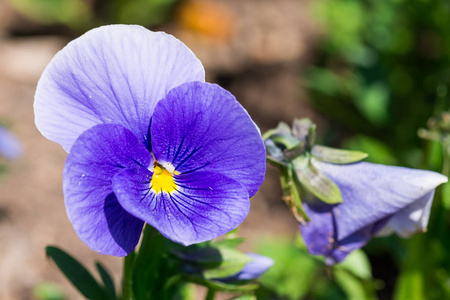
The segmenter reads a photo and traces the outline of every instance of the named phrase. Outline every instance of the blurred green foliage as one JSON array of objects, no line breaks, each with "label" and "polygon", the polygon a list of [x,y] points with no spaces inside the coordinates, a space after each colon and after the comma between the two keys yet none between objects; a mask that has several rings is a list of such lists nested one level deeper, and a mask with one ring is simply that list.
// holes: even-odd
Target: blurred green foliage
[{"label": "blurred green foliage", "polygon": [[78,0],[8,0],[17,11],[35,22],[47,25],[65,25],[78,33],[82,33],[94,27],[106,24],[120,23],[123,24],[139,24],[147,27],[159,25],[169,19],[173,10],[174,6],[180,0]]},{"label": "blurred green foliage", "polygon": [[288,240],[268,238],[258,246],[257,252],[273,258],[275,262],[271,269],[260,278],[262,287],[256,293],[258,299],[284,299],[288,300],[305,299],[331,300],[350,299],[354,300],[369,299],[376,299],[375,290],[379,286],[379,282],[373,280],[369,261],[362,250],[353,251],[343,263],[331,267],[325,265],[322,259],[308,254],[300,238],[294,243]]},{"label": "blurred green foliage", "polygon": [[[420,145],[416,132],[436,112],[436,107],[446,108],[447,87],[450,82],[450,2],[442,0],[431,1],[421,0],[350,0],[328,1],[313,1],[313,12],[324,31],[319,47],[318,59],[306,72],[306,85],[310,90],[314,104],[329,117],[351,133],[358,133],[357,141],[346,140],[349,147],[369,153],[369,161],[373,158],[374,162],[391,164],[395,163],[413,167],[420,167],[421,160]],[[352,146],[365,145],[363,149]]]}]

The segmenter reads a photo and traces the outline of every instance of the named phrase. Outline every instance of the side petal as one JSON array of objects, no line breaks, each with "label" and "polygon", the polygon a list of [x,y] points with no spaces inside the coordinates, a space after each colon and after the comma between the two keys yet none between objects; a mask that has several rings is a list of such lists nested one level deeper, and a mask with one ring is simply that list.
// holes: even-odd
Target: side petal
[{"label": "side petal", "polygon": [[380,220],[394,215],[413,203],[417,202],[431,192],[439,185],[447,181],[447,177],[435,172],[400,167],[380,165],[364,162],[345,165],[336,165],[313,160],[316,167],[327,174],[340,188],[342,195],[343,203],[335,208],[334,212],[336,217],[337,239],[341,240],[358,231]]},{"label": "side petal", "polygon": [[34,104],[36,125],[45,137],[62,145],[65,150],[69,151],[73,143],[82,132],[96,124],[105,123],[114,123],[121,124],[132,131],[141,142],[147,143],[148,126],[156,103],[166,95],[169,90],[185,82],[194,81],[204,81],[204,70],[202,64],[185,45],[173,36],[160,32],[152,32],[138,25],[109,25],[93,29],[71,42],[55,56],[43,73],[37,87]]},{"label": "side petal", "polygon": [[210,240],[235,229],[247,216],[249,209],[248,193],[239,183],[220,174],[208,172],[197,172],[187,175],[175,175],[176,190],[169,193],[163,192],[157,193],[151,189],[152,172],[144,168],[124,169],[113,178],[113,188],[119,202],[122,207],[137,218],[143,220],[158,230],[161,234],[175,242],[185,245],[185,246]]},{"label": "side petal", "polygon": [[63,175],[63,187],[66,209],[69,219],[80,239],[92,249],[100,253],[118,256],[124,256],[131,252],[138,243],[142,228],[143,222],[126,212],[119,204],[113,192],[111,181],[115,174],[126,168],[143,166],[147,167],[153,162],[149,153],[132,132],[120,125],[112,124],[100,124],[86,131],[76,140],[67,158]]},{"label": "side petal", "polygon": [[265,148],[259,130],[246,111],[229,92],[214,84],[191,82],[182,85],[170,91],[166,97],[157,104],[151,126],[151,139],[152,147],[156,160],[171,163],[177,172],[186,174],[198,171],[220,173],[241,183],[247,190],[250,196],[254,195],[263,181],[265,170]]}]

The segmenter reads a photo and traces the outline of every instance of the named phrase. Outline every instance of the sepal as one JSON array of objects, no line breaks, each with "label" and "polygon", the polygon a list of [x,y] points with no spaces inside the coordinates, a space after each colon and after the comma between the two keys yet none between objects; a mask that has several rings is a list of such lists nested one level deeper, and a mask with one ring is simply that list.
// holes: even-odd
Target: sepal
[{"label": "sepal", "polygon": [[355,151],[339,149],[318,145],[314,145],[311,150],[311,156],[319,160],[330,163],[337,164],[348,164],[357,162],[361,161],[369,155],[360,151]]},{"label": "sepal", "polygon": [[326,175],[314,166],[310,158],[306,157],[298,157],[293,161],[294,169],[298,179],[302,186],[315,196],[324,202],[328,204],[336,204],[342,202],[342,198],[340,190],[338,186]]}]

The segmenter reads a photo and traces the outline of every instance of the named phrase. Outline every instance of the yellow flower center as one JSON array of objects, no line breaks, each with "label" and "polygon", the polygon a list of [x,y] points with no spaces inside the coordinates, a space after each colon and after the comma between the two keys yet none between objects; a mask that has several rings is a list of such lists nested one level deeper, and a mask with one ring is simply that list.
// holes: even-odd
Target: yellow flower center
[{"label": "yellow flower center", "polygon": [[[172,192],[176,190],[176,184],[173,178],[173,177],[172,173],[168,172],[165,168],[159,165],[155,165],[152,178],[151,181],[151,189],[157,194],[161,192],[171,193]],[[178,174],[176,171],[173,173]]]}]

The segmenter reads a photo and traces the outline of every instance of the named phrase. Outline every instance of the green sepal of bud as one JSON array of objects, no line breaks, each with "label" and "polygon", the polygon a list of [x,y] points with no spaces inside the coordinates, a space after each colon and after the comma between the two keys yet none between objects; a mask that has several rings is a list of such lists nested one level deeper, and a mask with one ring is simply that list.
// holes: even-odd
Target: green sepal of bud
[{"label": "green sepal of bud", "polygon": [[322,161],[329,163],[338,164],[348,164],[357,162],[361,161],[369,155],[360,151],[356,151],[339,149],[318,145],[314,145],[311,150],[310,154],[315,158]]},{"label": "green sepal of bud", "polygon": [[307,150],[308,150],[313,146],[315,142],[316,130],[316,126],[310,119],[306,118],[301,118],[303,119],[295,119],[293,123],[292,130],[292,134],[299,140],[304,142]]},{"label": "green sepal of bud", "polygon": [[276,166],[281,168],[282,167],[286,166],[287,161],[286,160],[283,151],[275,145],[275,143],[270,139],[265,139],[264,143],[266,147],[267,157],[267,161],[268,161]]},{"label": "green sepal of bud", "polygon": [[303,119],[294,119],[292,129],[292,133],[297,139],[302,140],[306,142],[308,138],[308,136],[310,132],[310,127],[315,126],[310,119],[306,118],[301,118]]},{"label": "green sepal of bud", "polygon": [[293,149],[299,145],[300,141],[293,136],[292,135],[278,134],[274,134],[269,137],[269,139],[273,141],[276,145],[279,145],[283,147],[281,148],[288,149]]},{"label": "green sepal of bud", "polygon": [[305,142],[301,141],[299,141],[299,142],[295,147],[288,149],[286,149],[282,152],[287,159],[290,160],[291,160],[297,157],[305,154],[306,150],[306,146]]},{"label": "green sepal of bud", "polygon": [[288,124],[284,123],[285,122],[280,122],[277,126],[276,128],[272,129],[269,130],[262,135],[263,140],[269,139],[272,136],[276,134],[281,135],[291,135],[291,130]]},{"label": "green sepal of bud", "polygon": [[283,191],[283,199],[290,209],[296,220],[302,223],[306,222],[310,220],[308,216],[304,210],[301,199],[301,187],[299,182],[295,178],[292,164],[290,164],[286,167],[280,168],[280,178]]},{"label": "green sepal of bud", "polygon": [[309,157],[303,156],[297,158],[293,161],[294,167],[295,172],[299,181],[303,187],[311,193],[322,201],[328,204],[333,204],[342,203],[342,198],[340,190],[338,186],[327,176],[316,168]]},{"label": "green sepal of bud", "polygon": [[309,128],[308,137],[307,141],[308,149],[310,149],[314,146],[316,138],[316,125],[314,124],[310,127]]}]

